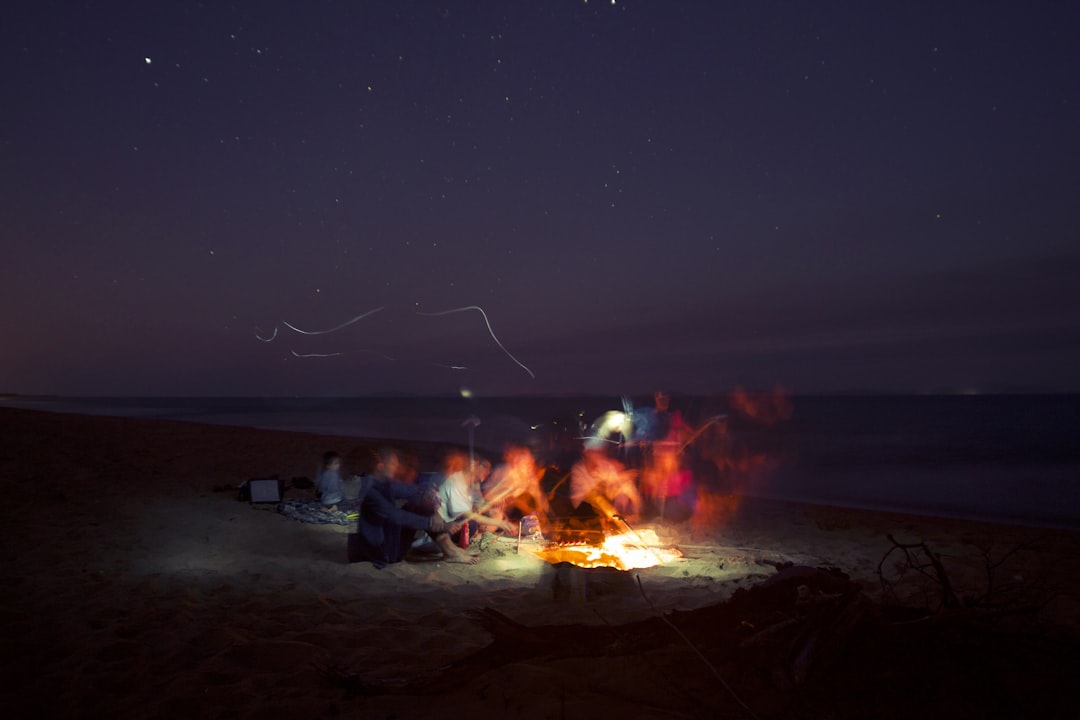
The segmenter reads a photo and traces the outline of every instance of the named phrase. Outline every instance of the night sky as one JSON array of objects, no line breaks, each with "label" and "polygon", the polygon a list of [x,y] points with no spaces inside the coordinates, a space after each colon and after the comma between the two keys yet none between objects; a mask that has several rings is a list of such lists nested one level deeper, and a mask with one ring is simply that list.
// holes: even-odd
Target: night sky
[{"label": "night sky", "polygon": [[726,392],[737,386],[805,392],[1080,391],[1080,99],[1077,51],[1080,5],[1064,2],[726,2],[716,1],[266,2],[20,2],[1,23],[4,110],[0,114],[0,392],[87,395],[349,395],[472,391],[477,394]]}]

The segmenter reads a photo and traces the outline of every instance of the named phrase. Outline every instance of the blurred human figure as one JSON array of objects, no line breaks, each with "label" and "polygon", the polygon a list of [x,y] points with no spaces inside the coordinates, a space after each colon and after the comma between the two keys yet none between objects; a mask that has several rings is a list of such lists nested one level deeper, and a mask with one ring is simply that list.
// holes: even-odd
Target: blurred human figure
[{"label": "blurred human figure", "polygon": [[626,447],[622,450],[628,466],[642,469],[651,464],[655,449],[660,445],[667,444],[681,447],[691,435],[691,429],[678,410],[670,410],[670,397],[666,392],[656,391],[653,396],[653,407],[642,407],[631,410],[630,429]]},{"label": "blurred human figure", "polygon": [[654,447],[648,464],[642,474],[641,491],[661,520],[684,521],[692,515],[696,501],[696,490],[691,471],[682,467],[680,461],[680,452],[673,443],[660,443]]},{"label": "blurred human figure", "polygon": [[642,501],[635,483],[636,471],[625,469],[622,464],[609,457],[601,449],[585,449],[581,459],[571,468],[570,483],[571,504],[576,509],[585,503],[604,519],[611,519],[617,515],[627,519],[635,517],[641,512]]},{"label": "blurred human figure", "polygon": [[651,411],[651,420],[648,435],[645,439],[650,443],[669,443],[677,445],[681,445],[691,433],[691,429],[679,410],[670,410],[670,395],[663,391],[655,391],[654,396],[654,406]]},{"label": "blurred human figure", "polygon": [[440,502],[439,513],[445,522],[449,524],[462,523],[461,528],[450,536],[458,547],[468,547],[469,538],[476,536],[477,526],[476,521],[472,519],[482,501],[482,496],[478,491],[481,483],[491,470],[491,462],[481,457],[475,455],[471,461],[464,453],[455,453],[448,461],[446,467],[447,472],[446,479],[439,488],[438,495]]},{"label": "blurred human figure", "polygon": [[544,470],[539,467],[532,452],[528,447],[520,445],[510,445],[504,452],[503,460],[483,483],[482,488],[487,514],[496,519],[513,525],[528,515],[535,514],[545,519],[549,511],[548,498],[541,488],[540,480]]},{"label": "blurred human figure", "polygon": [[337,510],[339,505],[344,499],[344,484],[341,474],[342,458],[336,451],[328,451],[323,456],[322,463],[317,476],[316,485],[323,509],[330,511]]},{"label": "blurred human figure", "polygon": [[476,558],[454,545],[450,535],[460,530],[462,523],[447,523],[438,511],[440,503],[436,488],[428,485],[420,485],[394,479],[403,468],[398,454],[392,449],[381,450],[374,475],[369,479],[360,510],[355,537],[350,536],[350,560],[370,560],[378,569],[403,560],[419,531],[427,531],[447,562],[471,564],[476,563]]}]

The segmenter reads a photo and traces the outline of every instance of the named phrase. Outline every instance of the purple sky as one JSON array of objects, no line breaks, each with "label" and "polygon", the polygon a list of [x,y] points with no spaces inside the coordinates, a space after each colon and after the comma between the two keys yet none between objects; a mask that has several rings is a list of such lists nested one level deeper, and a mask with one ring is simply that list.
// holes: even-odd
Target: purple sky
[{"label": "purple sky", "polygon": [[5,110],[0,115],[0,304],[0,392],[94,395],[357,395],[371,393],[642,393],[657,387],[698,394],[785,384],[792,392],[1080,391],[1080,96],[1076,71],[1080,9],[1072,3],[660,2],[311,2],[19,3],[1,27]]}]

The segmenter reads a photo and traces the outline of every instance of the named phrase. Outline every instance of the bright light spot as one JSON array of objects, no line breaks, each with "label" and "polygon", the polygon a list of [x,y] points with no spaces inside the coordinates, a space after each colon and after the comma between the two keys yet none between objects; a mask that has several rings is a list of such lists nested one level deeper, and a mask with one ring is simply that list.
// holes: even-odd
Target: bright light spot
[{"label": "bright light spot", "polygon": [[149,65],[152,63],[152,59],[150,57],[146,57],[144,58],[146,66],[147,65]]},{"label": "bright light spot", "polygon": [[460,394],[462,398],[467,398],[465,399],[471,398],[473,394],[470,388],[462,387],[460,390]]},{"label": "bright light spot", "polygon": [[617,431],[624,427],[627,419],[625,414],[619,411],[609,411],[605,416],[602,426],[601,431],[605,433]]}]

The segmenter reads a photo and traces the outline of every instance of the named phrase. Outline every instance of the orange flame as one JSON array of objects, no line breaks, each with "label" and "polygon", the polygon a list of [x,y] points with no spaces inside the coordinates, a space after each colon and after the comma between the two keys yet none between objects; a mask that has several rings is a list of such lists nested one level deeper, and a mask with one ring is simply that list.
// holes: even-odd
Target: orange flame
[{"label": "orange flame", "polygon": [[670,562],[682,556],[681,552],[673,547],[664,547],[653,529],[644,529],[635,533],[623,533],[606,536],[601,546],[584,543],[573,543],[551,546],[533,551],[535,555],[550,563],[568,562],[584,568],[611,567],[621,570],[627,570],[652,567]]}]

